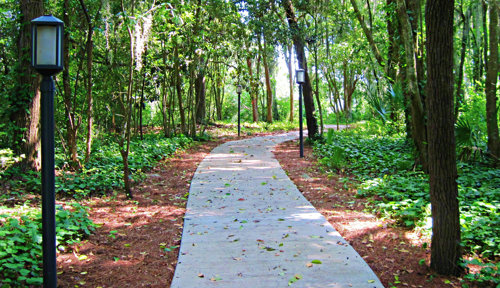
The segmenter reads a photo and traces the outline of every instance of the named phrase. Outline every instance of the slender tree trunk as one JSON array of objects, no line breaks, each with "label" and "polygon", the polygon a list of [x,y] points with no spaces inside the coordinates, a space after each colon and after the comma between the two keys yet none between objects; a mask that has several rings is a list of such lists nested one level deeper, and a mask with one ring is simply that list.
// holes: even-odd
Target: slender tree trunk
[{"label": "slender tree trunk", "polygon": [[461,257],[460,238],[459,206],[458,199],[456,158],[453,115],[453,18],[454,0],[428,0],[426,6],[427,62],[428,77],[427,86],[427,106],[429,110],[429,124],[428,135],[430,190],[433,220],[431,254],[431,268],[440,274],[451,275],[459,275],[462,271],[460,264]]},{"label": "slender tree trunk", "polygon": [[[318,60],[317,43],[314,43],[314,50],[315,70],[315,93],[316,101],[318,105],[318,109],[320,118],[320,128],[321,134],[324,134],[323,112],[319,94],[319,83],[318,64]],[[317,37],[317,23],[315,23],[315,30],[316,30],[315,34]]]},{"label": "slender tree trunk", "polygon": [[92,24],[91,19],[85,4],[83,0],[80,1],[81,6],[86,18],[88,26],[87,39],[86,47],[87,55],[87,105],[87,128],[86,143],[85,162],[89,162],[90,158],[92,142],[93,124],[94,119],[93,110],[93,97],[92,92],[93,80],[92,76],[93,56],[93,30],[94,28]]},{"label": "slender tree trunk", "polygon": [[411,27],[407,10],[406,5],[404,0],[397,0],[397,11],[401,25],[401,34],[404,45],[405,52],[406,72],[407,85],[406,89],[409,96],[412,128],[412,136],[419,155],[418,154],[418,159],[424,170],[427,171],[427,150],[425,114],[424,107],[418,87],[417,66],[415,51]]},{"label": "slender tree trunk", "polygon": [[176,85],[176,89],[178,101],[179,110],[181,123],[181,129],[182,133],[186,135],[187,133],[186,121],[185,112],[183,107],[182,94],[182,81],[180,73],[180,66],[178,48],[177,39],[174,40],[175,45],[174,49],[175,65],[174,74],[175,72]]},{"label": "slender tree trunk", "polygon": [[294,113],[294,105],[293,84],[293,80],[292,59],[292,49],[293,49],[291,44],[287,44],[287,52],[284,53],[285,55],[286,60],[287,64],[289,79],[289,87],[290,95],[289,99],[290,103],[290,108],[289,121],[293,123]]},{"label": "slender tree trunk", "polygon": [[[131,128],[132,106],[133,81],[134,73],[135,47],[134,36],[133,32],[129,26],[127,29],[130,41],[130,56],[128,82],[128,86],[126,96],[126,100],[123,104],[125,128],[124,137],[120,137],[120,152],[122,157],[124,168],[124,185],[125,193],[129,199],[133,198],[131,187],[129,164],[129,160],[128,158],[130,151]],[[131,15],[134,15],[135,1],[133,0],[131,4]],[[126,12],[125,9],[122,0],[122,11]]]},{"label": "slender tree trunk", "polygon": [[267,60],[266,50],[267,46],[266,41],[264,35],[264,49],[262,49],[261,45],[259,42],[259,46],[263,60],[264,67],[265,81],[267,99],[266,112],[266,120],[268,123],[272,123],[273,121],[272,113],[273,97],[271,86],[269,68]]},{"label": "slender tree trunk", "polygon": [[[77,146],[77,139],[79,123],[77,123],[75,107],[72,100],[73,98],[70,83],[70,74],[69,76],[70,64],[69,50],[70,42],[70,32],[66,29],[63,39],[63,48],[64,68],[62,73],[63,83],[63,99],[65,106],[67,120],[66,127],[66,133],[67,149],[70,165],[74,169],[80,169],[80,164],[78,159]],[[71,27],[70,16],[69,18],[70,13],[69,0],[64,0],[63,5],[63,22],[69,27]]]},{"label": "slender tree trunk", "polygon": [[371,31],[367,26],[361,13],[357,5],[356,0],[350,0],[355,12],[355,14],[369,43],[371,49],[375,57],[378,64],[382,67],[385,65],[383,58],[374,40]]},{"label": "slender tree trunk", "polygon": [[489,13],[490,17],[489,32],[489,40],[490,52],[488,62],[485,87],[486,97],[486,111],[487,125],[488,143],[487,143],[489,152],[497,161],[500,160],[500,150],[499,133],[498,120],[497,97],[497,83],[499,66],[498,55],[498,15],[499,5],[497,1],[490,1]]},{"label": "slender tree trunk", "polygon": [[317,137],[318,133],[318,127],[317,120],[314,115],[314,103],[313,99],[311,83],[310,78],[308,72],[307,61],[304,49],[304,40],[302,37],[293,6],[291,0],[285,0],[282,2],[288,19],[289,28],[292,32],[292,37],[296,53],[298,64],[300,68],[305,70],[305,82],[303,85],[303,98],[305,106],[306,117],[308,132],[308,137],[313,139]]},{"label": "slender tree trunk", "polygon": [[456,90],[455,99],[455,103],[454,122],[456,123],[458,116],[460,107],[463,101],[463,92],[464,94],[463,87],[464,67],[467,45],[469,36],[470,26],[469,22],[471,14],[471,11],[469,7],[465,15],[461,14],[464,24],[463,23],[462,37],[461,50],[459,67],[458,68],[458,72]]},{"label": "slender tree trunk", "polygon": [[26,156],[20,161],[20,167],[24,170],[39,170],[41,158],[40,151],[40,137],[39,133],[40,111],[40,80],[36,72],[31,66],[31,26],[29,21],[44,14],[43,0],[21,0],[19,4],[20,8],[20,25],[18,45],[18,61],[19,61],[16,86],[12,103],[14,103],[13,111],[9,118],[21,131],[14,135],[15,154]]},{"label": "slender tree trunk", "polygon": [[252,111],[253,121],[254,123],[258,122],[258,111],[257,98],[256,93],[257,93],[254,81],[252,70],[252,63],[250,57],[246,59],[249,73],[250,81],[250,92],[252,107]]}]

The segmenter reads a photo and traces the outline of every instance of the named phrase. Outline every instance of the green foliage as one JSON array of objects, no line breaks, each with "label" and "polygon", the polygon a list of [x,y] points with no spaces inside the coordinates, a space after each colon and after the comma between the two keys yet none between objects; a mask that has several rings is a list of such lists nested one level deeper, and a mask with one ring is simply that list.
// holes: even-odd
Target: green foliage
[{"label": "green foliage", "polygon": [[[65,156],[60,153],[56,155],[56,165],[59,169],[59,175],[56,179],[56,193],[61,196],[71,197],[77,199],[91,195],[104,194],[115,189],[120,189],[123,185],[123,163],[117,145],[112,142],[109,137],[102,137],[94,142],[94,149],[90,161],[84,166],[80,172],[75,172],[62,169],[68,165],[65,161]],[[144,140],[134,139],[131,142],[131,152],[129,158],[129,165],[132,179],[136,181],[140,180],[144,175],[143,171],[150,169],[160,160],[173,154],[180,149],[190,146],[193,140],[182,135],[174,138],[166,138],[156,134],[145,134]],[[21,180],[11,180],[12,188],[9,194],[38,193],[41,189],[41,182],[40,173],[31,171],[21,175]],[[0,174],[4,177],[14,175],[20,171],[7,170],[4,174]]]},{"label": "green foliage", "polygon": [[[432,225],[428,178],[422,171],[413,169],[411,147],[402,137],[388,137],[382,138],[372,135],[384,133],[380,129],[364,125],[363,128],[336,132],[329,131],[324,144],[317,143],[314,148],[322,164],[329,169],[336,170],[342,169],[354,175],[360,183],[357,191],[359,197],[369,197],[374,212],[396,220],[400,225],[427,230],[429,234]],[[494,260],[500,256],[500,238],[497,231],[500,223],[500,169],[491,168],[484,166],[479,163],[474,164],[458,162],[458,184],[460,208],[460,222],[462,229],[462,244],[465,251],[478,257]],[[498,272],[490,265],[484,269],[484,275],[470,276],[474,279],[483,279],[478,281],[492,280]]]},{"label": "green foliage", "polygon": [[[21,287],[30,285],[41,285],[43,281],[41,274],[42,270],[41,266],[42,258],[42,235],[41,212],[37,210],[24,206],[14,209],[12,208],[0,207],[0,242],[0,284],[3,287]],[[56,218],[57,244],[59,248],[79,241],[90,234],[96,227],[88,217],[87,208],[74,202],[69,209],[65,209],[58,207],[56,211]]]},{"label": "green foliage", "polygon": [[477,161],[483,159],[485,147],[483,147],[482,142],[480,137],[480,133],[477,129],[477,127],[472,126],[467,118],[463,117],[459,118],[455,126],[455,133],[458,156],[460,160],[465,161],[470,161],[472,160]]}]

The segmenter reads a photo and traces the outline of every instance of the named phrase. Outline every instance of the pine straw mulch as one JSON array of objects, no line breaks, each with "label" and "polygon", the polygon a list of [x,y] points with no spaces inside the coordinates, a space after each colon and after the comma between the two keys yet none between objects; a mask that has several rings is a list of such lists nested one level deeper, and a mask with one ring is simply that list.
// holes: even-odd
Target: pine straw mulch
[{"label": "pine straw mulch", "polygon": [[[340,178],[350,177],[346,175],[328,175],[322,171],[310,147],[306,146],[304,152],[304,158],[299,158],[299,147],[296,141],[290,141],[277,146],[274,153],[283,168],[302,193],[327,219],[332,225],[354,248],[365,260],[386,287],[462,287],[460,283],[461,279],[456,277],[445,277],[434,274],[429,268],[430,256],[430,248],[424,248],[424,242],[430,243],[430,239],[418,233],[396,226],[392,221],[380,219],[365,211],[365,207],[369,204],[367,200],[354,197],[357,192],[353,189],[345,189]],[[419,265],[420,259],[425,259],[425,264]]]}]

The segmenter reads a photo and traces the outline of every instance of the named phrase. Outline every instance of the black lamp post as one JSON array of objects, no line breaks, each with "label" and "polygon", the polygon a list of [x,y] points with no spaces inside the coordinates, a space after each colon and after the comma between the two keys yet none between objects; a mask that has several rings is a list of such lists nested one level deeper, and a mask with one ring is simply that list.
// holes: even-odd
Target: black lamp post
[{"label": "black lamp post", "polygon": [[240,115],[241,101],[242,85],[238,84],[236,88],[236,91],[238,95],[238,137],[240,137],[240,131],[241,133],[240,124]]},{"label": "black lamp post", "polygon": [[297,69],[296,72],[296,81],[298,85],[299,83],[299,124],[300,130],[299,134],[300,146],[300,157],[303,158],[304,156],[303,135],[303,127],[302,106],[302,85],[305,81],[305,70],[301,69]]},{"label": "black lamp post", "polygon": [[57,284],[56,261],[56,233],[55,210],[54,135],[54,97],[55,87],[52,76],[63,70],[63,55],[62,42],[63,37],[64,23],[51,15],[45,15],[32,20],[32,58],[31,65],[42,75],[41,92],[41,138],[42,160],[42,234],[43,268],[43,279],[44,287],[56,288]]}]

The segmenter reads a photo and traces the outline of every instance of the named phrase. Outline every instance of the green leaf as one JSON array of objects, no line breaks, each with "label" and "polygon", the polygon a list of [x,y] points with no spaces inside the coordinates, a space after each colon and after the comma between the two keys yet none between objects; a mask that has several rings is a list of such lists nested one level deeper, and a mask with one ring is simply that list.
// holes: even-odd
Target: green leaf
[{"label": "green leaf", "polygon": [[316,264],[322,264],[322,262],[321,261],[316,259],[317,260],[312,260],[311,263]]}]

